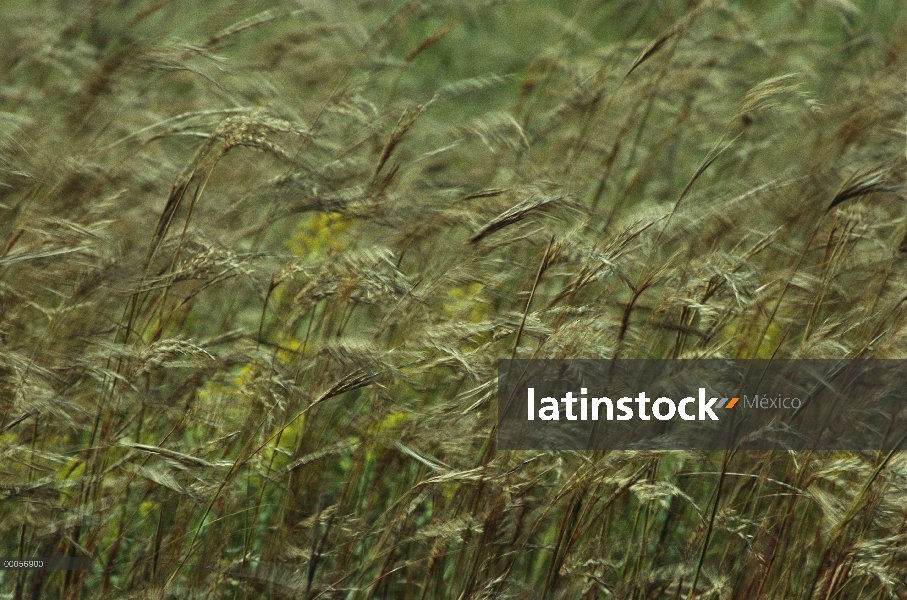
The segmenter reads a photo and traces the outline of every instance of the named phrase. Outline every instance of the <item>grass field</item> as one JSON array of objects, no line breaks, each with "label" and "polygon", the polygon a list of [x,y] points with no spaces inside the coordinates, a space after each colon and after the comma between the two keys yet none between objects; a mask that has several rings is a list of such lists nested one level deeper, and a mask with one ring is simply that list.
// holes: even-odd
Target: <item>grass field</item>
[{"label": "grass field", "polygon": [[907,598],[907,456],[866,452],[497,452],[496,363],[501,358],[907,358],[907,160],[905,154],[907,7],[885,0],[715,1],[262,1],[74,0],[2,3],[0,64],[0,556],[91,556],[90,571],[0,573],[2,598],[757,599]]}]

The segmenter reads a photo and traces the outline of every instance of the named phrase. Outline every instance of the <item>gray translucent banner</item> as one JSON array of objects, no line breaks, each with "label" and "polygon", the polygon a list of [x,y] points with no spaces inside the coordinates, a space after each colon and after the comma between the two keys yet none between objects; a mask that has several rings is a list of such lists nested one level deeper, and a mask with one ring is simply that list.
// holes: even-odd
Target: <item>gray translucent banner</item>
[{"label": "gray translucent banner", "polygon": [[498,450],[588,449],[601,450],[700,450],[743,449],[838,450],[849,451],[907,449],[907,361],[895,360],[500,360],[499,365]]},{"label": "gray translucent banner", "polygon": [[89,570],[90,565],[90,557],[61,557],[0,558],[0,570],[27,570],[60,571]]}]

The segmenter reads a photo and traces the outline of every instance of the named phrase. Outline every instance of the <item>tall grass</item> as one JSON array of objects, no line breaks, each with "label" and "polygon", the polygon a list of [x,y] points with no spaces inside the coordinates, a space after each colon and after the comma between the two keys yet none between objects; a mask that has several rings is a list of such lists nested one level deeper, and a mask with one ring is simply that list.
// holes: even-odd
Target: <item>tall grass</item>
[{"label": "tall grass", "polygon": [[905,20],[895,2],[483,2],[356,2],[186,3],[84,1],[3,5],[0,174],[0,555],[11,556],[90,555],[89,572],[0,572],[5,598],[907,598],[907,463],[901,453],[505,452],[495,450],[495,363],[500,358],[905,357]]}]

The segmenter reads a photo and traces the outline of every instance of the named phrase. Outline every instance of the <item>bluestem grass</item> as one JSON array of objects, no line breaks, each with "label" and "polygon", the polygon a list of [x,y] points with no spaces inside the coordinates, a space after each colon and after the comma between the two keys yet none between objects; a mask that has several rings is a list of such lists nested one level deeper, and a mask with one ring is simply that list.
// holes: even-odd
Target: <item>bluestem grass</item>
[{"label": "bluestem grass", "polygon": [[13,2],[0,13],[10,37],[2,60],[0,174],[0,486],[3,556],[88,555],[89,572],[0,574],[8,597],[269,598],[896,598],[905,596],[905,464],[901,453],[497,452],[494,433],[496,361],[501,358],[905,357],[904,61],[905,17],[897,3],[663,3],[658,10],[634,3],[272,3],[252,9],[216,1],[193,13],[171,3],[84,3],[61,10]]}]

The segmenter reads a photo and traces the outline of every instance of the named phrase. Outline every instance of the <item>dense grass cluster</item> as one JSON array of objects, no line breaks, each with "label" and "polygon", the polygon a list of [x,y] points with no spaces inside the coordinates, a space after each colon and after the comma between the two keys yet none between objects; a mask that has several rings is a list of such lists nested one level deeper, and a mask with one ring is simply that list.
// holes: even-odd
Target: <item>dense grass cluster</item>
[{"label": "dense grass cluster", "polygon": [[496,361],[502,358],[907,357],[907,212],[904,200],[907,28],[900,2],[831,0],[791,2],[435,2],[431,1],[183,2],[86,0],[75,2],[7,2],[0,11],[6,41],[0,59],[0,556],[90,555],[92,568],[83,572],[0,572],[6,598],[804,598],[907,598],[907,460],[899,453],[498,452],[495,445]]}]

